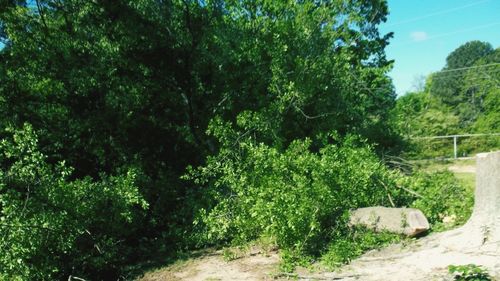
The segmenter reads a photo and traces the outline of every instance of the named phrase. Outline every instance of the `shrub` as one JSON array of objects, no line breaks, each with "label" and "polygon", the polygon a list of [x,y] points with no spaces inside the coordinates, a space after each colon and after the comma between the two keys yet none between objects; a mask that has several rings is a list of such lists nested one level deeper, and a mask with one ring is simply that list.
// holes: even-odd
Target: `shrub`
[{"label": "shrub", "polygon": [[121,245],[127,235],[131,230],[139,210],[147,207],[135,184],[137,173],[131,169],[117,176],[102,175],[99,181],[88,178],[78,179],[70,179],[72,169],[61,162],[54,165],[49,164],[46,157],[37,150],[37,137],[30,125],[25,125],[22,130],[7,129],[8,137],[2,140],[0,147],[0,245],[1,249],[0,264],[0,280],[50,280],[66,278],[70,274],[82,277],[104,278],[109,271],[117,270],[116,266],[121,262]]},{"label": "shrub", "polygon": [[[414,191],[422,197],[416,197],[410,206],[421,210],[425,214],[434,230],[441,230],[465,223],[471,214],[473,205],[473,194],[462,185],[454,176],[450,171],[440,171],[431,173],[417,172],[410,177],[404,178],[402,184]],[[444,217],[453,218],[453,221],[446,225],[442,222]]]},{"label": "shrub", "polygon": [[449,273],[453,274],[454,280],[459,281],[488,281],[492,280],[491,276],[488,273],[483,267],[472,264],[466,265],[452,265],[448,266]]},{"label": "shrub", "polygon": [[339,266],[349,262],[353,259],[358,257],[368,250],[381,248],[389,244],[401,241],[402,236],[388,232],[376,233],[371,230],[364,228],[356,228],[354,229],[350,229],[341,233],[337,233],[325,252],[322,256],[323,263],[332,270]]},{"label": "shrub", "polygon": [[334,230],[347,228],[346,221],[350,209],[375,205],[389,205],[388,191],[397,205],[400,191],[394,187],[398,174],[389,170],[377,157],[371,146],[354,137],[348,137],[334,144],[327,144],[317,152],[311,151],[311,141],[307,139],[294,141],[282,152],[275,148],[248,140],[243,140],[236,145],[223,147],[218,157],[210,158],[207,165],[191,172],[190,177],[199,183],[207,184],[208,191],[214,198],[213,205],[201,210],[196,222],[203,230],[202,240],[209,243],[248,241],[262,236],[274,238],[278,246],[295,255],[318,251]]},{"label": "shrub", "polygon": [[[248,134],[237,134],[230,126],[219,123],[211,129],[222,144],[218,156],[209,157],[206,165],[197,169],[191,169],[187,178],[204,187],[211,200],[209,204],[200,210],[194,223],[197,229],[196,238],[200,244],[240,244],[263,237],[272,238],[280,249],[284,263],[283,269],[288,271],[298,264],[306,264],[323,251],[323,260],[330,266],[340,263],[344,263],[368,250],[399,239],[397,235],[377,234],[364,230],[350,230],[347,224],[350,209],[372,206],[409,206],[419,208],[428,216],[431,224],[441,228],[442,216],[457,216],[456,225],[467,220],[472,202],[471,197],[449,172],[426,174],[419,172],[407,177],[395,170],[391,170],[380,161],[372,146],[354,136],[339,138],[334,134],[330,134],[330,139],[322,138],[322,145],[309,139],[293,141],[286,149],[281,150],[274,146],[258,143]],[[324,252],[325,245],[329,245],[328,250]]]}]

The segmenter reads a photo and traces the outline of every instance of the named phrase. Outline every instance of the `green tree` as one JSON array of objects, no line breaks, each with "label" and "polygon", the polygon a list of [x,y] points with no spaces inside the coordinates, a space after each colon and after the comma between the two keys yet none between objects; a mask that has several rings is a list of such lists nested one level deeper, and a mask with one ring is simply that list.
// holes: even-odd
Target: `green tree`
[{"label": "green tree", "polygon": [[[468,106],[468,110],[469,115],[467,119],[470,120],[470,126],[475,128],[478,132],[497,132],[500,128],[495,123],[500,119],[492,117],[498,113],[500,106],[500,101],[498,98],[500,95],[500,66],[496,64],[500,61],[500,48],[497,48],[495,51],[477,61],[474,66],[479,67],[474,71],[468,72],[464,80],[463,95],[467,97],[467,102],[462,107]],[[489,118],[488,125],[482,122]]]},{"label": "green tree", "polygon": [[452,111],[452,110],[427,92],[419,92],[417,93],[408,93],[397,99],[396,105],[392,111],[393,123],[401,134],[407,137],[417,137],[443,135],[458,133],[459,118]]},{"label": "green tree", "polygon": [[[336,129],[341,135],[360,134],[382,150],[392,146],[396,137],[385,125],[395,97],[387,72],[392,64],[385,58],[384,49],[391,35],[380,35],[376,26],[386,20],[387,1],[267,1],[210,0],[126,1],[39,0],[35,1],[9,1],[0,8],[0,37],[6,46],[0,51],[0,127],[20,127],[28,121],[38,134],[39,148],[49,166],[63,161],[75,169],[69,180],[100,181],[133,167],[140,176],[135,184],[149,205],[147,213],[123,244],[136,245],[142,241],[155,241],[175,247],[188,236],[194,210],[204,203],[204,186],[178,179],[188,165],[202,165],[207,156],[219,155],[222,146],[221,139],[233,143],[247,137],[281,151],[296,139],[317,136]],[[218,139],[205,134],[211,120],[220,120],[237,133]],[[318,150],[322,143],[316,140],[310,150]],[[101,270],[108,268],[103,262]]]},{"label": "green tree", "polygon": [[131,169],[119,175],[111,176],[103,175],[99,182],[88,178],[71,180],[72,169],[62,161],[54,165],[47,163],[47,157],[38,151],[38,142],[37,137],[31,126],[26,124],[22,130],[9,129],[6,136],[0,144],[0,161],[2,169],[0,171],[0,246],[2,253],[0,260],[0,280],[44,280],[65,279],[70,274],[82,277],[104,278],[116,275],[124,261],[120,258],[127,251],[123,243],[133,231],[134,223],[140,216],[139,209],[146,208],[147,204],[141,196],[136,185],[137,172]]},{"label": "green tree", "polygon": [[441,99],[447,105],[454,107],[461,103],[465,102],[467,99],[462,93],[463,83],[466,71],[459,69],[473,66],[475,62],[489,54],[493,51],[491,44],[479,41],[470,41],[457,48],[446,57],[446,64],[442,71],[435,74],[434,73],[431,88],[431,93]]}]

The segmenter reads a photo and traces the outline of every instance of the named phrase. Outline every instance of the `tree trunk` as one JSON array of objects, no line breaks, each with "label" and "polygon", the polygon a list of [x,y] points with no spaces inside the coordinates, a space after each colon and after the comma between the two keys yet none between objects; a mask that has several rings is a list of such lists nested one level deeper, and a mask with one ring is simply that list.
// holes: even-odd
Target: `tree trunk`
[{"label": "tree trunk", "polygon": [[473,212],[467,224],[467,225],[471,224],[471,226],[484,228],[485,233],[484,238],[487,242],[500,241],[500,151],[495,152],[478,154],[476,166],[477,166],[475,200]]},{"label": "tree trunk", "polygon": [[496,251],[500,249],[500,151],[495,152],[478,154],[476,158],[476,183],[474,207],[472,215],[466,224],[462,227],[454,231],[451,231],[445,235],[444,244],[452,248],[477,248],[488,251]]}]

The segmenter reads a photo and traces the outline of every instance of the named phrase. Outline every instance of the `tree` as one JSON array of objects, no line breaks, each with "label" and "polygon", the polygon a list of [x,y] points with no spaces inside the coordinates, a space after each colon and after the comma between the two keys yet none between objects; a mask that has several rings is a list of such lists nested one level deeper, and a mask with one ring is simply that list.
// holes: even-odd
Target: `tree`
[{"label": "tree", "polygon": [[447,56],[445,69],[452,69],[471,66],[478,60],[486,56],[491,53],[493,49],[490,43],[478,41],[470,41],[460,46]]},{"label": "tree", "polygon": [[[88,178],[70,180],[72,169],[63,162],[52,165],[47,162],[47,157],[39,152],[37,136],[30,125],[26,124],[21,130],[10,130],[0,144],[0,248],[2,252],[0,259],[0,280],[49,280],[66,279],[69,274],[80,276],[92,276],[105,279],[117,274],[122,261],[120,257],[128,251],[123,243],[134,230],[140,213],[136,210],[146,208],[147,204],[140,194],[136,183],[139,175],[132,169],[118,175],[104,176],[99,182]],[[102,270],[106,263],[112,264]]]},{"label": "tree", "polygon": [[[485,132],[496,132],[499,128],[495,123],[500,119],[493,117],[498,114],[500,107],[500,102],[499,98],[500,94],[500,66],[495,64],[500,62],[500,48],[496,48],[493,52],[477,61],[474,65],[478,69],[469,71],[464,79],[463,94],[466,98],[466,103],[464,103],[461,109],[465,112],[470,113],[463,118],[469,121],[469,125],[476,131]],[[483,123],[485,121],[490,124]]]},{"label": "tree", "polygon": [[491,44],[479,41],[471,41],[462,45],[447,56],[446,60],[446,64],[442,71],[435,74],[433,78],[433,82],[431,86],[431,93],[441,99],[447,105],[454,107],[466,100],[466,99],[461,93],[463,85],[463,79],[465,76],[466,70],[460,70],[463,68],[473,66],[476,61],[491,53],[493,50]]},{"label": "tree", "polygon": [[[175,247],[189,236],[193,212],[206,201],[199,200],[205,189],[197,184],[180,180],[188,165],[200,166],[208,155],[217,155],[224,143],[206,133],[210,123],[225,125],[213,126],[209,130],[232,128],[238,133],[226,136],[227,141],[253,140],[281,150],[298,138],[313,137],[334,129],[342,135],[360,134],[383,149],[391,145],[393,134],[386,129],[387,111],[394,103],[395,93],[386,74],[392,63],[385,58],[384,49],[391,35],[380,35],[376,25],[386,20],[387,1],[256,1],[212,0],[124,1],[38,0],[33,2],[11,1],[0,10],[1,38],[8,43],[0,53],[0,125],[21,128],[27,121],[38,134],[39,148],[49,165],[64,161],[74,169],[70,180],[92,179],[97,182],[132,168],[141,175],[137,182],[140,193],[150,205],[141,226],[133,229],[138,233],[127,236],[125,245],[137,245],[139,238],[155,241],[162,237]],[[311,147],[316,150],[322,142],[318,141]]]}]

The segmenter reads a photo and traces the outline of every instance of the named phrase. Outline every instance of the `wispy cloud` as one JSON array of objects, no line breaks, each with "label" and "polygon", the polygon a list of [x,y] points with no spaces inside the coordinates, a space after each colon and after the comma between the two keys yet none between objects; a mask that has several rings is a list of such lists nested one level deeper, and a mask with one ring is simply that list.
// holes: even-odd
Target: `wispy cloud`
[{"label": "wispy cloud", "polygon": [[429,37],[427,33],[423,31],[413,31],[415,32],[411,32],[410,35],[411,39],[415,42],[418,42],[427,40]]}]

